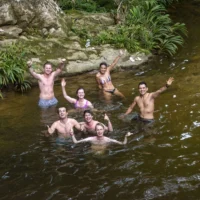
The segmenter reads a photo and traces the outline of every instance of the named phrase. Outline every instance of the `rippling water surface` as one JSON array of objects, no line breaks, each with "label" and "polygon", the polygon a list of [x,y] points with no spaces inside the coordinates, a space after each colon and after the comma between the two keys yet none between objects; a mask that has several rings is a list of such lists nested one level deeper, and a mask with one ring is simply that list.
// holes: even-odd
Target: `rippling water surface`
[{"label": "rippling water surface", "polygon": [[[58,141],[55,137],[47,138],[43,136],[43,131],[47,130],[45,126],[58,119],[55,109],[44,111],[37,107],[38,95],[39,91],[37,87],[32,89],[29,93],[23,95],[14,93],[8,93],[6,99],[0,102],[0,199],[80,199],[121,199],[140,200],[145,199],[200,199],[200,155],[200,130],[200,73],[199,69],[200,57],[200,30],[197,25],[200,21],[200,17],[194,15],[187,9],[182,9],[182,15],[186,15],[186,18],[180,17],[187,24],[189,31],[189,36],[183,49],[172,59],[158,58],[149,63],[143,70],[135,71],[122,71],[112,74],[113,83],[128,98],[123,101],[115,96],[108,105],[98,92],[93,74],[89,74],[67,78],[67,90],[70,95],[75,97],[75,91],[81,84],[86,90],[87,98],[93,102],[98,109],[105,109],[113,122],[114,130],[109,136],[122,141],[126,132],[131,131],[136,134],[128,138],[128,144],[124,146],[111,145],[102,152],[91,148],[89,144],[73,145],[70,139],[63,143]],[[143,127],[139,124],[119,119],[119,114],[124,113],[137,94],[137,85],[139,81],[145,80],[148,84],[150,91],[154,91],[164,85],[166,80],[172,76],[176,79],[173,85],[156,99],[155,108],[156,123],[152,126]],[[73,108],[63,99],[59,82],[55,85],[56,96],[59,101],[59,106],[65,106],[69,109]],[[82,116],[74,113],[69,115],[82,122]],[[103,115],[97,113],[94,118],[103,122]],[[193,25],[190,20],[194,21]]]}]

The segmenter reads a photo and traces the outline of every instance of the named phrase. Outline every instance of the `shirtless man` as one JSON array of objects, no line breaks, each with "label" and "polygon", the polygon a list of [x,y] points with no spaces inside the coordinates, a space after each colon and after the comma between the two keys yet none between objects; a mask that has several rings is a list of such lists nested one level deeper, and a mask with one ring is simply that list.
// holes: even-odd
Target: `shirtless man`
[{"label": "shirtless man", "polygon": [[55,71],[53,71],[52,66],[52,64],[48,62],[44,64],[43,69],[44,67],[44,72],[43,74],[39,74],[34,71],[32,67],[32,61],[28,61],[27,63],[30,74],[35,78],[38,79],[38,82],[40,90],[39,100],[38,105],[43,108],[46,108],[57,104],[58,101],[57,100],[54,95],[54,89],[53,91],[55,77],[59,75],[64,67],[66,59],[62,59],[58,67]]},{"label": "shirtless man", "polygon": [[145,122],[150,123],[154,121],[154,114],[153,116],[154,110],[154,99],[159,96],[159,94],[166,90],[171,85],[174,80],[173,76],[172,78],[171,76],[167,81],[165,86],[154,92],[150,93],[147,92],[148,90],[147,84],[144,82],[140,82],[138,86],[140,96],[135,97],[134,101],[133,102],[128,109],[124,115],[124,116],[130,114],[133,109],[137,104],[140,110],[139,120]]},{"label": "shirtless man", "polygon": [[57,131],[59,137],[64,138],[66,138],[70,136],[71,129],[75,128],[74,127],[79,130],[81,130],[80,124],[74,119],[70,118],[68,118],[68,114],[65,107],[61,107],[58,109],[59,119],[59,120],[54,122],[51,127],[47,126],[48,130],[48,134],[51,135],[56,131]]},{"label": "shirtless man", "polygon": [[123,55],[123,51],[120,51],[119,55],[116,57],[112,64],[108,66],[107,63],[104,62],[100,63],[100,67],[99,71],[96,75],[96,79],[99,89],[102,89],[104,94],[106,98],[106,99],[110,100],[109,99],[112,94],[114,94],[123,98],[124,98],[124,95],[116,88],[114,86],[111,81],[111,78],[110,71],[114,68],[118,61],[121,57]]},{"label": "shirtless man", "polygon": [[[84,118],[85,122],[81,122],[80,124],[83,131],[86,132],[90,133],[91,134],[96,135],[96,131],[95,130],[96,124],[97,124],[100,122],[93,120],[93,115],[91,111],[89,110],[85,110],[83,116],[84,114]],[[108,123],[108,127],[104,125],[104,128],[106,132],[112,132],[113,130],[112,123],[111,123],[109,118],[105,113],[104,117],[104,121],[105,119]]]},{"label": "shirtless man", "polygon": [[122,142],[118,141],[114,139],[109,138],[104,136],[105,128],[105,126],[103,124],[99,123],[97,123],[95,127],[96,134],[97,136],[90,137],[77,141],[74,135],[73,130],[71,130],[70,134],[72,137],[72,139],[74,143],[78,143],[89,142],[94,145],[107,145],[111,143],[120,144],[120,145],[127,144],[127,137],[128,137],[134,133],[132,133],[128,132],[125,136],[124,141]]}]

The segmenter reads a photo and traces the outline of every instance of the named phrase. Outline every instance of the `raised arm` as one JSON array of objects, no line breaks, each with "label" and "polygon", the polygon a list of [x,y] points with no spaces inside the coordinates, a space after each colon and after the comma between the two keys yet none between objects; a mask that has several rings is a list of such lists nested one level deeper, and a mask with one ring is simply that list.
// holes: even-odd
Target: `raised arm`
[{"label": "raised arm", "polygon": [[105,112],[104,119],[105,120],[108,122],[108,131],[111,132],[113,131],[113,127],[111,122],[109,118]]},{"label": "raised arm", "polygon": [[166,88],[169,88],[174,80],[174,79],[175,78],[171,77],[166,81],[166,85],[161,88],[155,92],[151,93],[152,94],[152,98],[155,98],[159,96],[159,94],[160,94],[166,90],[168,89]]},{"label": "raised arm", "polygon": [[93,141],[92,140],[93,137],[89,137],[84,139],[78,140],[80,141],[76,140],[76,139],[74,135],[73,129],[72,128],[70,134],[72,138],[72,140],[75,144],[80,143]]},{"label": "raised arm", "polygon": [[126,115],[130,114],[137,103],[136,100],[137,97],[136,97],[133,102],[129,107],[124,115]]},{"label": "raised arm", "polygon": [[51,135],[55,132],[57,124],[57,122],[54,122],[50,128],[47,124],[47,126],[48,130],[47,130],[49,134],[50,135]]},{"label": "raised arm", "polygon": [[32,67],[32,62],[30,59],[27,63],[28,68],[31,75],[35,78],[39,80],[40,80],[41,76],[41,75],[35,72]]},{"label": "raised arm", "polygon": [[58,76],[62,71],[65,65],[66,61],[66,59],[61,59],[60,64],[59,62],[57,69],[52,73],[54,73],[54,77]]},{"label": "raised arm", "polygon": [[120,50],[119,55],[115,58],[113,62],[108,68],[109,71],[111,71],[115,66],[121,57],[124,53],[122,50]]},{"label": "raised arm", "polygon": [[76,103],[76,99],[72,98],[71,97],[67,95],[67,93],[65,89],[66,83],[65,79],[63,78],[61,81],[62,92],[65,99],[69,102],[75,104]]},{"label": "raised arm", "polygon": [[122,145],[127,144],[127,137],[131,136],[132,135],[134,134],[129,132],[125,135],[124,141],[122,142],[112,139],[110,139],[110,142]]},{"label": "raised arm", "polygon": [[74,119],[73,120],[73,126],[78,130],[83,131],[83,126]]}]

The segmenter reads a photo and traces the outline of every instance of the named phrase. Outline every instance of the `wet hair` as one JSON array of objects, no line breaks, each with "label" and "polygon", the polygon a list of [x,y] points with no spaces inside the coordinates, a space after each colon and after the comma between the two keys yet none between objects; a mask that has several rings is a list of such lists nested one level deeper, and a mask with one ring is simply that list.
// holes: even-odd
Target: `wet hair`
[{"label": "wet hair", "polygon": [[57,110],[58,115],[59,114],[59,110],[60,108],[65,108],[65,109],[67,113],[67,109],[63,106],[61,107],[60,106]]},{"label": "wet hair", "polygon": [[85,116],[86,113],[88,113],[92,115],[93,117],[93,114],[91,110],[86,110],[83,112],[83,116]]},{"label": "wet hair", "polygon": [[147,83],[143,81],[138,84],[138,89],[140,85],[145,85],[147,88]]},{"label": "wet hair", "polygon": [[97,126],[101,126],[105,131],[105,128],[103,124],[101,123],[97,123],[95,127],[95,132],[97,128]]},{"label": "wet hair", "polygon": [[102,65],[106,65],[104,66],[108,67],[108,64],[105,62],[101,62],[99,66],[100,68]]},{"label": "wet hair", "polygon": [[52,68],[53,66],[54,65],[50,62],[45,62],[47,63],[44,63],[43,67],[44,69],[46,65],[51,65]]},{"label": "wet hair", "polygon": [[76,91],[76,94],[78,94],[78,91],[81,89],[83,89],[84,93],[85,91],[83,87],[79,87]]}]

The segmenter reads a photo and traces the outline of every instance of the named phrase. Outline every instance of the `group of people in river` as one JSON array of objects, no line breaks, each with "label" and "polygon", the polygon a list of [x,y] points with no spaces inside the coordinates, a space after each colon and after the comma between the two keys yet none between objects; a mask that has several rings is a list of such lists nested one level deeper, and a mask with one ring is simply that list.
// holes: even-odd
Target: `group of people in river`
[{"label": "group of people in river", "polygon": [[[64,78],[61,81],[62,92],[64,97],[69,103],[74,104],[74,108],[83,110],[84,122],[77,122],[77,120],[68,117],[68,113],[65,107],[58,108],[59,120],[54,122],[51,127],[47,126],[48,130],[48,134],[51,135],[56,131],[57,131],[59,137],[66,138],[71,136],[74,143],[89,142],[93,144],[103,145],[111,143],[122,144],[127,144],[127,137],[128,137],[134,134],[130,132],[126,134],[123,142],[118,141],[104,136],[104,132],[112,132],[113,130],[112,124],[107,114],[104,115],[104,120],[108,122],[107,126],[97,121],[93,120],[93,115],[92,111],[94,108],[93,104],[88,100],[84,98],[85,94],[84,88],[78,88],[76,92],[78,99],[73,98],[68,95],[65,88],[67,83]],[[29,71],[32,76],[38,80],[40,91],[39,100],[38,105],[42,108],[48,108],[56,105],[59,101],[55,98],[54,91],[54,83],[55,79],[62,71],[66,63],[66,59],[61,59],[57,69],[53,72],[53,67],[50,62],[46,62],[43,66],[43,74],[36,73],[32,67],[32,60],[28,61],[27,64]],[[133,118],[144,123],[150,123],[154,122],[154,99],[159,96],[163,92],[168,89],[174,80],[171,76],[166,82],[166,84],[158,90],[154,92],[148,93],[148,88],[146,82],[141,82],[138,84],[139,96],[136,96],[132,103],[125,113],[120,117],[124,118],[125,116],[130,114],[136,105],[140,108],[140,113]],[[123,54],[123,51],[120,51],[118,56],[116,57],[111,65],[109,65],[105,62],[100,63],[99,67],[99,71],[96,75],[96,79],[99,89],[101,89],[107,99],[108,96],[117,95],[124,99],[124,95],[112,84],[110,72],[116,65]],[[85,138],[77,141],[74,135],[74,128],[82,132],[87,132],[95,136]]]}]

